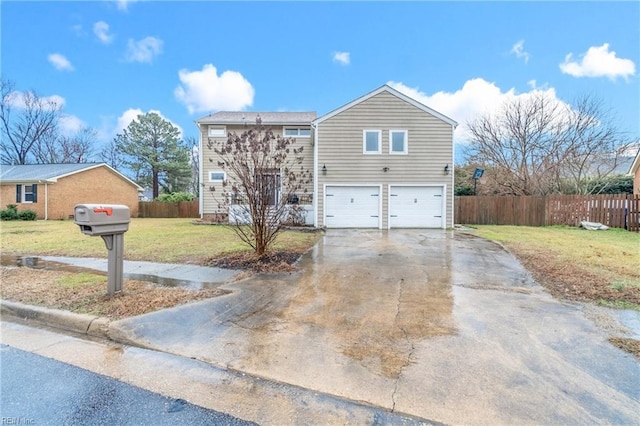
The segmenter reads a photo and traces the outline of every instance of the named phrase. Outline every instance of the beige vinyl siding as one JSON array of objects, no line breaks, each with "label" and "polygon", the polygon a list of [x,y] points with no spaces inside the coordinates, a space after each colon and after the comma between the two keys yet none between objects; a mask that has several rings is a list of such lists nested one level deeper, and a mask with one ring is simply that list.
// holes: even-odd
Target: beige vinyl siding
[{"label": "beige vinyl siding", "polygon": [[[453,173],[444,176],[444,167],[448,164],[453,169],[452,136],[453,129],[451,125],[387,92],[381,92],[318,124],[318,169],[326,164],[327,174],[323,175],[319,170],[317,195],[318,205],[318,226],[323,226],[324,196],[322,192],[324,184],[382,184],[382,229],[388,228],[388,184],[413,184],[446,185],[446,226],[452,226]],[[389,129],[394,130],[408,130],[408,155],[389,154]],[[363,154],[363,129],[382,131],[381,154]],[[384,172],[383,167],[388,167],[390,171]]]},{"label": "beige vinyl siding", "polygon": [[[222,191],[222,184],[218,182],[209,182],[209,175],[211,171],[223,171],[218,165],[219,158],[212,149],[208,149],[208,140],[225,141],[227,137],[223,137],[208,138],[208,123],[204,123],[200,125],[203,150],[202,160],[203,164],[201,174],[201,181],[204,185],[202,189],[203,193],[203,214],[218,213],[227,213],[219,209],[220,198]],[[313,134],[309,137],[297,137],[294,147],[304,146],[302,155],[304,155],[303,168],[313,171]],[[241,125],[226,125],[227,132],[241,134],[246,128]],[[285,126],[279,125],[269,126],[276,134],[282,135]],[[311,182],[307,188],[307,194],[312,194],[313,190],[313,183]],[[310,127],[310,123],[303,125],[288,125],[285,127]],[[215,191],[210,191],[211,186],[215,188]],[[227,174],[227,179],[233,178]],[[311,198],[309,198],[309,205],[311,202]],[[212,124],[217,127],[220,125]]]}]

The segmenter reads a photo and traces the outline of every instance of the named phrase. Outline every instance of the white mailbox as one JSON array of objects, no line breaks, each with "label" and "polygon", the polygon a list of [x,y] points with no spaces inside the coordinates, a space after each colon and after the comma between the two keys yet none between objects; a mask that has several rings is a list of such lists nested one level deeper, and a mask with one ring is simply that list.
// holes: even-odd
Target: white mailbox
[{"label": "white mailbox", "polygon": [[79,226],[82,233],[91,236],[100,236],[103,240],[108,251],[108,273],[107,290],[109,295],[112,296],[123,289],[123,266],[124,244],[124,233],[128,231],[130,220],[130,211],[128,207],[124,205],[96,204],[77,204],[74,210],[74,223]]},{"label": "white mailbox", "polygon": [[80,228],[83,234],[95,236],[123,233],[127,231],[130,223],[130,211],[128,207],[124,205],[88,204],[80,204],[75,206],[74,215],[75,222]]}]

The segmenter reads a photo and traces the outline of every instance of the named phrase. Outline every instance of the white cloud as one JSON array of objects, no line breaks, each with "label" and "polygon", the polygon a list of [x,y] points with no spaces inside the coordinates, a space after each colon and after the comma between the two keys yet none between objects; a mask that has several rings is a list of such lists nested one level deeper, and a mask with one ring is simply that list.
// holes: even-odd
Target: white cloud
[{"label": "white cloud", "polygon": [[[123,133],[123,130],[127,128],[131,122],[137,119],[139,115],[145,114],[141,109],[137,108],[129,108],[118,117],[116,127],[113,133],[114,135]],[[158,110],[149,110],[148,113],[156,113],[162,118],[170,123],[175,127],[179,129],[182,138],[183,132],[181,127],[166,117]]]},{"label": "white cloud", "polygon": [[350,63],[350,53],[348,52],[335,52],[333,56],[333,61],[339,63],[343,65],[349,65]]},{"label": "white cloud", "polygon": [[519,40],[519,41],[515,43],[512,47],[510,51],[510,53],[514,55],[518,58],[520,58],[524,59],[525,64],[527,63],[530,58],[530,54],[524,50],[524,40]]},{"label": "white cloud", "polygon": [[106,22],[102,21],[97,21],[93,26],[93,31],[95,35],[100,41],[101,43],[105,44],[109,44],[114,40],[114,35],[109,34],[109,26]]},{"label": "white cloud", "polygon": [[[26,107],[24,92],[14,91],[7,96],[7,102],[11,107],[23,109]],[[39,97],[42,103],[43,108],[47,109],[50,106],[54,106],[59,108],[63,107],[65,103],[65,99],[58,95],[50,95],[52,96]]]},{"label": "white cloud", "polygon": [[225,71],[218,76],[216,67],[211,64],[205,64],[201,71],[190,71],[186,69],[179,70],[179,77],[182,84],[173,91],[177,100],[185,104],[190,114],[197,112],[206,112],[224,110],[242,110],[252,105],[255,91],[251,83],[238,72],[234,71]]},{"label": "white cloud", "polygon": [[136,2],[138,0],[115,0],[117,9],[121,11],[127,11],[128,9],[129,4]]},{"label": "white cloud", "polygon": [[59,120],[59,127],[60,131],[63,136],[70,136],[74,135],[87,126],[82,120],[77,117],[73,115],[65,114],[61,114]]},{"label": "white cloud", "polygon": [[58,70],[63,71],[73,71],[74,69],[71,63],[64,55],[57,53],[52,54],[48,55],[48,59],[51,64]]},{"label": "white cloud", "polygon": [[130,108],[123,113],[119,118],[118,116],[116,128],[114,133],[118,134],[128,127],[129,124],[136,119],[140,115],[144,114],[142,110],[138,108]]},{"label": "white cloud", "polygon": [[572,53],[566,55],[564,62],[559,65],[562,72],[575,77],[607,77],[612,80],[616,80],[617,77],[623,77],[626,81],[629,76],[635,75],[635,65],[633,61],[629,59],[618,58],[615,51],[609,51],[609,43],[604,43],[601,47],[594,46],[589,48],[585,54],[582,53],[580,62],[572,61]]},{"label": "white cloud", "polygon": [[437,92],[432,95],[428,95],[416,88],[409,87],[400,82],[388,82],[387,84],[399,91],[411,97],[429,107],[451,118],[459,123],[454,134],[454,142],[460,144],[467,144],[470,138],[470,133],[466,125],[467,122],[471,122],[479,116],[498,112],[504,102],[527,98],[536,95],[543,95],[562,106],[568,105],[556,97],[555,89],[547,87],[542,88],[532,87],[529,92],[517,93],[514,88],[504,91],[493,83],[480,78],[475,78],[465,82],[461,89],[454,92]]},{"label": "white cloud", "polygon": [[130,62],[151,63],[153,58],[162,52],[163,40],[150,36],[138,41],[131,39],[128,40],[128,47],[125,59]]}]

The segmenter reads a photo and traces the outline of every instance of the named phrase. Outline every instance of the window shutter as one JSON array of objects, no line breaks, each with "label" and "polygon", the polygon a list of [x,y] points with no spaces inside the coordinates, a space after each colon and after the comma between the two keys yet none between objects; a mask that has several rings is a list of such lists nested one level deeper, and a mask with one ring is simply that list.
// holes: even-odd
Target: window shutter
[{"label": "window shutter", "polygon": [[21,193],[22,186],[20,185],[16,185],[16,203],[20,203],[22,202]]},{"label": "window shutter", "polygon": [[37,203],[37,189],[38,185],[37,184],[33,184],[32,186],[33,198],[33,203]]}]

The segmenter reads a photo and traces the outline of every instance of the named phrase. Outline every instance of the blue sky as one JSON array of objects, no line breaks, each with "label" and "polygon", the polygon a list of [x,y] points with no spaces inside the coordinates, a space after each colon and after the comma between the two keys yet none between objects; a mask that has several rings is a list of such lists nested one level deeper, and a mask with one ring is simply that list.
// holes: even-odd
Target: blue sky
[{"label": "blue sky", "polygon": [[586,94],[597,96],[616,113],[619,126],[633,138],[640,137],[640,88],[637,69],[640,59],[640,2],[612,2],[284,2],[72,1],[59,2],[1,1],[1,77],[15,81],[17,90],[34,90],[41,96],[52,96],[63,105],[65,127],[70,132],[84,125],[98,129],[100,143],[106,143],[140,112],[156,111],[181,128],[185,136],[198,136],[194,120],[216,110],[281,111],[316,111],[320,116],[386,83],[403,91],[459,122],[455,142],[465,144],[465,122],[480,113],[494,111],[506,98],[543,91],[564,103]]}]

